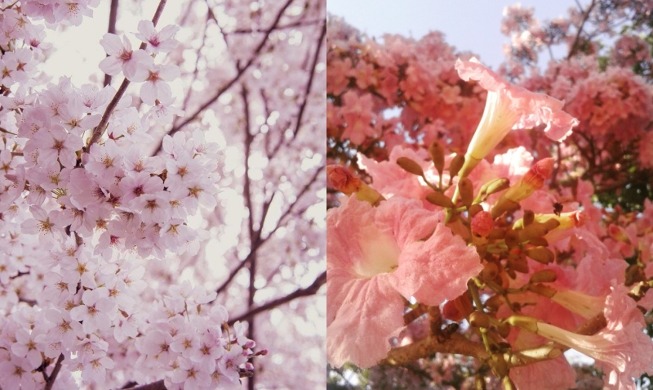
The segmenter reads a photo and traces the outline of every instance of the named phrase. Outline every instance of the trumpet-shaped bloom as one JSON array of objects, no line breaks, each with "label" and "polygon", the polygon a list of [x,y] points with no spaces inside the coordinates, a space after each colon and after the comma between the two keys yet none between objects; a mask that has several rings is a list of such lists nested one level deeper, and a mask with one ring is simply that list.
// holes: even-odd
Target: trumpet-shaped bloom
[{"label": "trumpet-shaped bloom", "polygon": [[521,87],[513,85],[507,82],[494,72],[482,64],[477,59],[473,58],[468,61],[457,60],[455,67],[460,77],[465,81],[476,80],[488,93],[485,108],[482,117],[465,154],[466,162],[460,174],[462,178],[468,175],[473,167],[491,151],[507,134],[511,129],[523,129],[545,124],[544,132],[551,140],[560,141],[570,135],[573,127],[578,124],[578,120],[562,110],[563,102],[543,94],[531,92]]},{"label": "trumpet-shaped bloom", "polygon": [[420,202],[395,197],[383,202],[376,208],[351,196],[341,207],[330,211],[327,220],[327,303],[327,351],[329,362],[338,367],[349,361],[361,367],[370,367],[385,357],[390,348],[389,338],[397,335],[403,327],[403,311],[406,299],[413,297],[418,301],[430,305],[439,305],[445,300],[454,298],[465,292],[467,280],[477,274],[482,269],[477,252],[439,222],[436,214],[422,208]]},{"label": "trumpet-shaped bloom", "polygon": [[606,297],[604,315],[607,321],[607,326],[596,335],[580,335],[543,322],[532,323],[523,327],[560,344],[570,347],[597,360],[598,364],[602,366],[606,375],[606,384],[609,388],[628,389],[636,389],[632,378],[638,377],[653,367],[653,342],[649,336],[642,332],[644,325],[644,319],[635,302],[627,295],[628,290],[623,286],[612,287],[612,292]]}]

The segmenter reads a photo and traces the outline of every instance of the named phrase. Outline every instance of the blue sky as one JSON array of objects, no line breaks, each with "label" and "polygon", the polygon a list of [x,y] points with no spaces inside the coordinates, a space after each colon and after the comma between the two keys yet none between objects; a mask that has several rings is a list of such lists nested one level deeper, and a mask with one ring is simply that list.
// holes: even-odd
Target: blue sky
[{"label": "blue sky", "polygon": [[[432,30],[442,31],[446,36],[446,41],[460,50],[470,51],[478,54],[483,62],[493,67],[498,66],[503,57],[503,46],[509,39],[500,33],[500,24],[503,8],[517,1],[501,0],[407,0],[402,1],[384,0],[327,0],[327,12],[346,18],[348,23],[373,36],[379,36],[385,33],[397,33],[417,38]],[[546,20],[566,15],[569,7],[576,7],[574,0],[523,0],[522,7],[535,7],[535,16],[541,20]]]}]

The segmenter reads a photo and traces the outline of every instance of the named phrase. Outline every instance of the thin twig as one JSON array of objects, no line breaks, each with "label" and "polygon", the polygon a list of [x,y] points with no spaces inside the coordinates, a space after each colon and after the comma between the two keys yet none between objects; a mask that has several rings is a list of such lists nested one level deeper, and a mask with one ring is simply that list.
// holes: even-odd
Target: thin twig
[{"label": "thin twig", "polygon": [[[198,115],[214,103],[241,78],[261,52],[268,40],[272,31],[274,31],[285,11],[294,0],[288,0],[277,14],[275,19],[271,26],[266,31],[265,35],[256,48],[244,66],[237,66],[237,74],[224,85],[210,98],[198,108],[188,117],[180,123],[172,127],[167,133],[168,135],[172,135],[196,119]],[[154,152],[155,155],[159,153],[162,147],[162,139]]]},{"label": "thin twig", "polygon": [[[283,25],[278,26],[277,30],[289,29],[291,28],[311,26],[319,23],[323,21],[321,18],[316,20],[302,20],[295,22]],[[261,33],[265,33],[265,30],[261,29],[251,28],[253,29],[238,29],[231,31],[227,32],[223,32],[223,34],[244,34]]]},{"label": "thin twig", "polygon": [[[116,30],[117,14],[118,10],[119,0],[111,0],[108,27],[108,33],[112,34],[116,34]],[[105,74],[103,86],[108,86],[111,82],[112,76],[108,74]]]},{"label": "thin twig", "polygon": [[[89,141],[87,148],[88,149],[101,138],[108,123],[109,118],[113,111],[124,94],[130,82],[129,80],[125,78],[119,88],[115,95],[108,105],[103,115],[99,124],[94,128],[92,136]],[[161,0],[152,19],[154,26],[157,24],[167,0]],[[146,48],[147,44],[143,42],[138,49],[142,50]]]},{"label": "thin twig", "polygon": [[58,375],[61,369],[62,362],[64,359],[64,355],[60,354],[55,364],[54,368],[52,372],[47,378],[44,390],[51,390]]},{"label": "thin twig", "polygon": [[[200,45],[197,50],[196,59],[192,77],[189,87],[188,91],[184,99],[182,106],[182,110],[185,111],[191,98],[193,89],[193,85],[197,79],[199,74],[199,62],[201,58],[201,52],[205,46],[206,42],[207,33],[208,27],[208,14],[207,16],[207,22],[206,22],[203,30],[202,39]],[[178,118],[179,117],[175,117],[175,123]]]},{"label": "thin twig", "polygon": [[590,16],[591,12],[596,4],[596,0],[592,0],[592,1],[584,15],[582,20],[579,26],[575,37],[567,58],[568,61],[571,57],[577,52],[579,40],[584,26]]},{"label": "thin twig", "polygon": [[232,325],[236,322],[246,320],[264,311],[266,311],[284,304],[301,297],[315,295],[322,285],[326,284],[326,271],[322,272],[311,285],[305,288],[300,288],[289,294],[271,301],[247,312],[229,321],[229,324]]},{"label": "thin twig", "polygon": [[131,390],[167,390],[163,380],[160,380],[149,384],[128,388]]},{"label": "thin twig", "polygon": [[[243,102],[244,128],[245,137],[244,138],[244,166],[245,168],[243,189],[246,207],[249,211],[248,216],[248,227],[250,247],[259,239],[261,225],[255,230],[254,223],[254,216],[252,200],[251,180],[249,176],[249,159],[251,155],[251,150],[254,137],[250,131],[250,116],[248,92],[246,85],[242,83],[241,90],[241,94]],[[247,307],[251,310],[254,305],[254,297],[257,290],[255,286],[257,262],[254,254],[249,261],[249,277]],[[250,322],[247,332],[247,337],[251,339],[255,339],[255,324]],[[248,381],[248,390],[254,390],[255,376],[251,376]]]},{"label": "thin twig", "polygon": [[304,93],[304,99],[299,109],[296,123],[295,128],[293,132],[293,139],[295,139],[299,132],[303,116],[312,86],[316,69],[317,64],[320,57],[321,50],[324,40],[326,33],[326,21],[324,21],[322,25],[322,29],[319,37],[318,42],[313,59],[311,65],[311,69],[309,77]]}]

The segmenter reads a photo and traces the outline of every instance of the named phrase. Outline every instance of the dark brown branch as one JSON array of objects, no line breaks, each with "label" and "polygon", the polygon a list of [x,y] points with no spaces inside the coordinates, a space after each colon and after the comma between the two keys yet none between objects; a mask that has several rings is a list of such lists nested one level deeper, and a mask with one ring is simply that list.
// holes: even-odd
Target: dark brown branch
[{"label": "dark brown branch", "polygon": [[415,361],[415,360],[435,354],[436,352],[458,354],[475,357],[481,360],[487,359],[489,355],[482,344],[470,340],[466,338],[461,334],[455,333],[447,339],[440,341],[437,336],[430,336],[422,340],[400,347],[390,350],[387,358],[380,364],[397,365],[404,365]]},{"label": "dark brown branch", "polygon": [[213,20],[218,28],[223,38],[224,44],[228,51],[230,47],[230,45],[227,39],[227,35],[224,31],[222,26],[214,13],[211,5],[210,5],[208,0],[205,0],[208,10],[208,15],[209,19]]},{"label": "dark brown branch", "polygon": [[316,71],[316,67],[322,51],[321,49],[323,44],[326,33],[326,21],[324,21],[322,25],[322,29],[319,37],[318,42],[313,59],[311,64],[311,68],[309,77],[304,93],[304,98],[299,110],[296,123],[295,128],[293,132],[293,140],[297,137],[300,129],[303,116],[312,86],[314,78]]},{"label": "dark brown branch", "polygon": [[302,297],[314,295],[317,293],[321,286],[326,283],[326,271],[324,271],[311,285],[305,288],[300,288],[289,294],[271,301],[247,312],[229,321],[229,324],[232,325],[236,322],[250,319],[252,317],[260,313],[274,308],[289,302],[295,299]]},{"label": "dark brown branch", "polygon": [[45,390],[51,390],[58,375],[61,369],[62,362],[64,359],[64,355],[60,354],[55,364],[54,368],[52,372],[46,379],[46,383],[44,389]]},{"label": "dark brown branch", "polygon": [[245,124],[244,127],[245,132],[244,143],[244,167],[245,169],[243,189],[246,207],[249,211],[248,216],[248,229],[250,242],[250,246],[255,240],[254,217],[251,195],[251,181],[249,177],[249,158],[251,154],[251,149],[254,138],[250,131],[250,118],[248,94],[246,86],[242,84],[241,95],[243,102],[243,112]]},{"label": "dark brown branch", "polygon": [[216,293],[219,294],[226,289],[226,288],[234,278],[239,271],[246,265],[255,254],[258,249],[262,243],[260,240],[254,247],[250,248],[250,251],[246,257],[232,270],[227,278],[223,284],[216,289]]},{"label": "dark brown branch", "polygon": [[[250,116],[248,92],[246,85],[242,83],[241,96],[243,101],[244,129],[244,166],[245,168],[243,189],[246,207],[249,210],[248,215],[248,227],[250,246],[251,248],[258,239],[260,228],[255,229],[254,224],[254,216],[252,200],[251,180],[249,176],[249,159],[251,155],[251,150],[254,137],[250,130]],[[249,277],[247,307],[250,309],[254,306],[254,297],[256,293],[255,281],[257,265],[255,251],[249,262]],[[247,337],[251,339],[255,339],[255,328],[252,322],[247,331]],[[248,389],[253,390],[255,379],[253,375],[248,381]]]},{"label": "dark brown branch", "polygon": [[593,9],[596,4],[596,0],[592,0],[592,1],[584,15],[582,20],[578,28],[576,35],[572,44],[568,55],[567,60],[571,59],[576,53],[582,32],[584,26],[587,21],[588,20]]},{"label": "dark brown branch", "polygon": [[[201,43],[198,49],[197,49],[195,65],[192,78],[189,87],[187,94],[185,96],[181,109],[185,111],[191,98],[193,89],[193,85],[197,79],[199,74],[199,70],[198,68],[201,57],[201,52],[204,47],[206,43],[207,32],[208,28],[208,15],[207,17],[207,21],[205,24],[203,31]],[[175,118],[175,124],[178,117]]]},{"label": "dark brown branch", "polygon": [[[117,13],[118,11],[119,0],[111,0],[108,27],[108,33],[115,34],[116,32]],[[104,81],[103,85],[106,86],[111,83],[112,76],[105,73]]]},{"label": "dark brown branch", "polygon": [[284,219],[291,213],[301,197],[306,193],[317,179],[318,176],[323,172],[325,167],[322,166],[317,168],[310,179],[302,188],[298,193],[296,197],[297,200],[293,203],[290,206],[281,216],[279,219],[279,221],[275,227],[266,237],[262,238],[262,241],[266,241],[270,237],[282,226],[281,224]]},{"label": "dark brown branch", "polygon": [[167,390],[167,388],[166,388],[163,380],[159,380],[159,381],[148,384],[143,385],[129,388],[129,389],[134,390]]},{"label": "dark brown branch", "polygon": [[[113,111],[124,94],[130,82],[129,80],[125,78],[119,88],[115,95],[108,105],[103,115],[99,124],[95,128],[87,146],[88,149],[101,138],[108,123],[109,118]],[[152,19],[154,26],[156,26],[165,6],[167,0],[161,0]],[[140,45],[139,49],[143,50],[148,45],[144,42]]]},{"label": "dark brown branch", "polygon": [[[197,118],[198,115],[214,103],[241,78],[248,69],[253,63],[265,46],[271,34],[276,28],[285,11],[292,2],[294,0],[287,0],[276,16],[275,20],[267,30],[265,35],[256,48],[244,66],[238,66],[236,75],[224,85],[209,99],[198,108],[188,117],[180,123],[172,127],[167,134],[172,135],[184,127]],[[162,147],[162,139],[161,141],[153,154],[158,154]]]},{"label": "dark brown branch", "polygon": [[[324,21],[320,19],[318,20],[301,20],[283,25],[279,25],[276,30],[288,29],[298,27],[311,26],[319,23]],[[255,29],[238,29],[231,31],[227,32],[223,32],[223,34],[244,34],[261,33],[265,33],[265,30],[259,29],[253,28]]]},{"label": "dark brown branch", "polygon": [[[259,237],[254,243],[250,249],[250,251],[246,257],[232,270],[227,279],[221,286],[216,289],[216,293],[219,295],[222,291],[224,291],[237,274],[255,255],[257,250],[280,228],[283,221],[294,209],[297,202],[294,202],[281,216],[277,224],[266,237]],[[323,166],[318,168],[310,179],[299,192],[296,198],[298,200],[308,191],[317,178],[323,171],[324,167]]]}]

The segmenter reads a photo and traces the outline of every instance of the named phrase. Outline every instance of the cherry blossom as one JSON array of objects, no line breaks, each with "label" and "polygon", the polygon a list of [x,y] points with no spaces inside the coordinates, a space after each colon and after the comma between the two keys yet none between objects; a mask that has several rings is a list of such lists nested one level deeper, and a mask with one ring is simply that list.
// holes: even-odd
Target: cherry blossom
[{"label": "cherry blossom", "polygon": [[174,38],[175,35],[179,29],[179,26],[169,25],[164,27],[159,31],[156,30],[152,22],[148,20],[141,20],[138,25],[138,33],[136,33],[136,37],[142,41],[148,44],[147,50],[155,53],[162,52],[167,52],[175,48],[178,43]]},{"label": "cherry blossom", "polygon": [[[78,24],[98,24],[109,14],[93,15],[93,8],[100,5],[99,0],[2,2],[0,15],[0,375],[3,388],[119,388],[131,384],[191,388],[239,387],[257,381],[283,387],[298,383],[296,378],[274,374],[287,368],[271,361],[263,369],[254,364],[267,352],[264,345],[279,351],[277,356],[293,356],[300,349],[311,365],[298,362],[295,376],[303,375],[308,387],[318,387],[324,379],[312,372],[323,372],[324,347],[314,341],[325,332],[319,326],[324,314],[322,139],[313,130],[321,124],[324,88],[324,3],[309,2],[306,8],[292,2],[271,6],[261,18],[236,2],[212,10],[212,20],[191,6],[189,12],[180,12],[188,4],[160,1],[154,16],[143,16],[138,4],[121,4],[115,20],[109,22],[110,33],[79,45],[76,38],[51,39],[58,34],[79,34]],[[57,42],[69,42],[79,53],[75,73],[53,79],[50,58],[61,47]],[[301,334],[287,329],[298,329],[307,322],[295,321],[293,313],[283,326],[268,326],[274,310],[295,312],[314,325]],[[251,273],[254,291],[221,278],[239,270]],[[241,222],[266,210],[252,226],[252,236],[239,235]],[[109,77],[99,81],[99,70],[107,76],[124,74],[123,87],[110,87]],[[252,250],[252,267],[237,268],[241,252]],[[109,55],[104,60],[87,58],[96,46]],[[245,142],[235,128],[248,127],[252,139]],[[261,287],[261,276],[267,278],[272,269],[284,270]],[[247,161],[254,163],[242,175],[244,147],[247,142]],[[251,88],[245,102],[238,99],[241,89]],[[227,29],[214,40],[215,23]],[[225,97],[237,97],[236,105],[225,105]],[[271,340],[258,346],[250,338]],[[183,33],[183,43],[173,39],[177,32]],[[243,207],[226,206],[236,198]],[[293,344],[282,340],[294,333]],[[181,349],[177,336],[186,335]],[[142,49],[133,46],[134,33]],[[284,249],[286,257],[271,257]]]},{"label": "cherry blossom", "polygon": [[147,68],[152,63],[152,59],[143,49],[132,50],[131,43],[125,35],[122,39],[116,34],[106,33],[100,42],[109,56],[100,62],[100,69],[110,75],[116,75],[123,71],[126,78],[130,80],[144,80],[147,76]]}]

